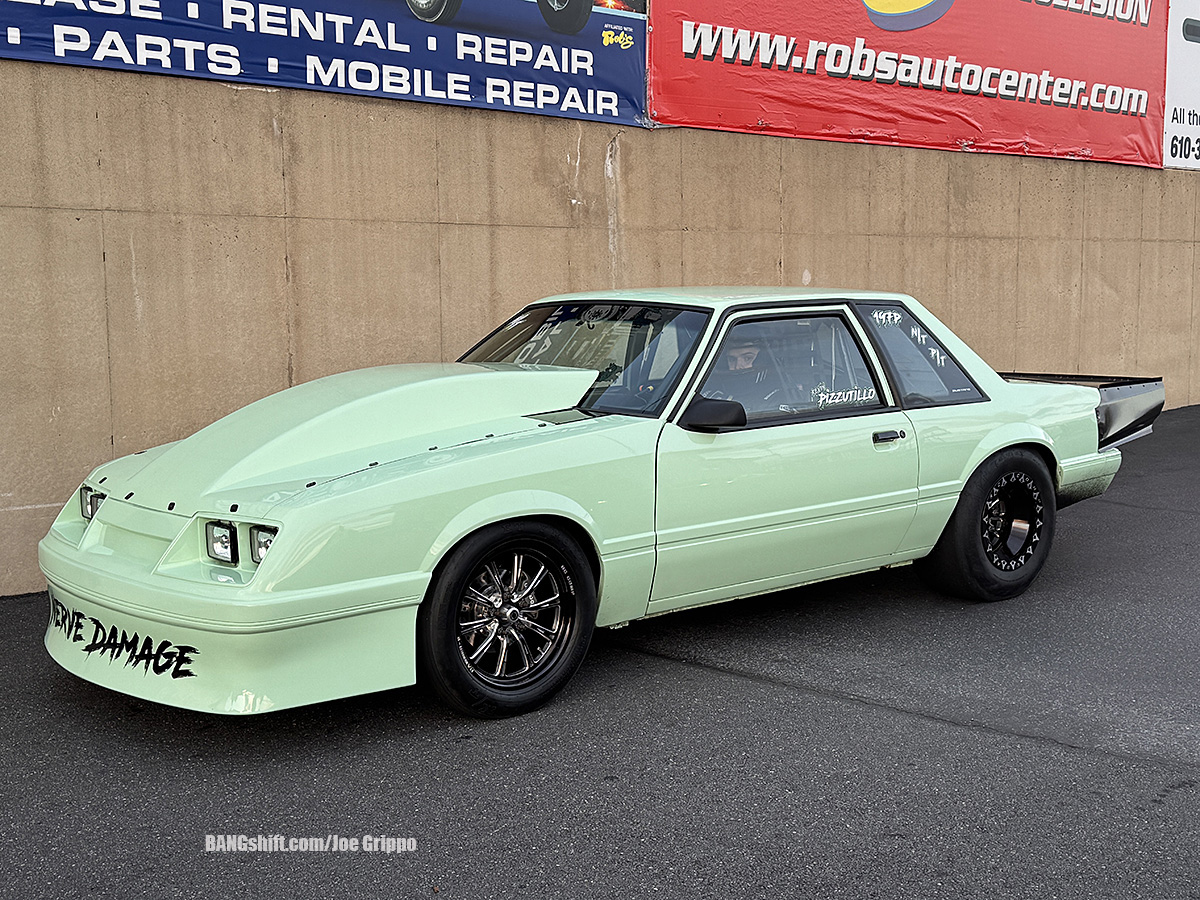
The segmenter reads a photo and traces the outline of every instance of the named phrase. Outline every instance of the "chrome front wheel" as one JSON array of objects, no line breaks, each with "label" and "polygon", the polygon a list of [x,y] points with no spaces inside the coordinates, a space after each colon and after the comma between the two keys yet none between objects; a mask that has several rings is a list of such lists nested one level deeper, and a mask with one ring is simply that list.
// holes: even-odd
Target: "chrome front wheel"
[{"label": "chrome front wheel", "polygon": [[562,561],[538,546],[519,546],[491,555],[474,572],[460,602],[456,624],[459,650],[464,666],[478,682],[501,689],[513,689],[535,682],[542,673],[552,668],[569,641],[574,628],[577,612],[567,570]]},{"label": "chrome front wheel", "polygon": [[596,614],[595,578],[586,556],[570,536],[543,522],[511,522],[494,525],[468,537],[452,552],[440,570],[418,617],[419,657],[424,680],[448,703],[467,715],[499,716],[523,713],[543,705],[569,680],[581,663],[590,642]]}]

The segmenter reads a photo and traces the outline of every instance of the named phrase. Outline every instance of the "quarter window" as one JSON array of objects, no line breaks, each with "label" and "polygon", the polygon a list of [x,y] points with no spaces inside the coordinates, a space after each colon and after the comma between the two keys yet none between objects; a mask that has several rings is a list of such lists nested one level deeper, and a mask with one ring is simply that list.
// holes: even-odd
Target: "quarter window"
[{"label": "quarter window", "polygon": [[898,305],[860,304],[858,308],[900,381],[898,387],[905,407],[916,407],[978,401],[985,398],[963,370],[944,348],[907,309]]},{"label": "quarter window", "polygon": [[797,417],[816,417],[882,407],[878,387],[858,345],[845,322],[835,314],[739,322],[728,332],[713,366],[699,392],[708,399],[732,399],[744,405],[749,423]]}]

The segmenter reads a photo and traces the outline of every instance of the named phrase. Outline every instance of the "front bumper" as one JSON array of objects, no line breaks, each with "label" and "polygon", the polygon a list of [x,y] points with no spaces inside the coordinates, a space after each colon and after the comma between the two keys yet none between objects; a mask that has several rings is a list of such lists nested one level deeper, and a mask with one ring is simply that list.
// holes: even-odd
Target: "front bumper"
[{"label": "front bumper", "polygon": [[149,619],[89,595],[79,587],[49,581],[50,609],[45,645],[51,656],[66,670],[93,683],[146,700],[203,712],[237,714],[266,712],[415,683],[414,659],[416,606],[400,607],[282,629],[251,632],[204,630],[163,619]]},{"label": "front bumper", "polygon": [[414,684],[416,610],[429,577],[415,574],[377,583],[350,583],[299,592],[253,593],[253,588],[193,582],[154,573],[149,563],[126,554],[89,552],[52,530],[39,546],[39,562],[49,584],[50,608],[44,646],[64,669],[96,684],[147,700],[202,712],[237,714],[265,712]]}]

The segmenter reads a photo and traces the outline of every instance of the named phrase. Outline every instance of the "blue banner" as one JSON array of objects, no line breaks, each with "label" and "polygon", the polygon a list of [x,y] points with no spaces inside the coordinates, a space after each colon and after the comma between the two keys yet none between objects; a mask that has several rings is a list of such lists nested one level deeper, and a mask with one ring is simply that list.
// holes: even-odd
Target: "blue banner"
[{"label": "blue banner", "polygon": [[340,0],[320,5],[308,0],[290,4],[221,0],[0,0],[0,57],[411,100],[640,125],[645,125],[646,25],[644,0],[609,0],[593,8],[591,0]]}]

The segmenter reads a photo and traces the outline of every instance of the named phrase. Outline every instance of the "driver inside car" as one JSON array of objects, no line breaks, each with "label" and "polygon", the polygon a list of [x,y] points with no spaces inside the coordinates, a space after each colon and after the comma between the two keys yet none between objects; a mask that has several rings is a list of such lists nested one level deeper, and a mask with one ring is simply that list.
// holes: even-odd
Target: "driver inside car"
[{"label": "driver inside car", "polygon": [[740,346],[730,347],[725,356],[728,370],[738,371],[753,369],[758,356],[761,351],[756,343],[747,341]]},{"label": "driver inside car", "polygon": [[782,402],[782,381],[777,370],[772,364],[761,337],[743,327],[734,329],[724,347],[721,360],[710,375],[701,394],[707,398],[739,401],[749,414],[779,410]]}]

